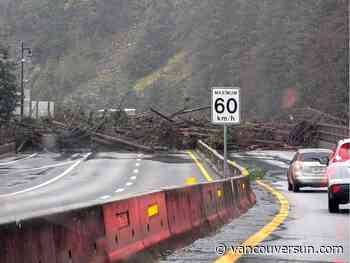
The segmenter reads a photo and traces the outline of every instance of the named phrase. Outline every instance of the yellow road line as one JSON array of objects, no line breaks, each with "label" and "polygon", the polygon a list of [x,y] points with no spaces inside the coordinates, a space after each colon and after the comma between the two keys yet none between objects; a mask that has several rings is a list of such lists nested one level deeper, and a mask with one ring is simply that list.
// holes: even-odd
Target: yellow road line
[{"label": "yellow road line", "polygon": [[213,179],[208,173],[204,167],[198,160],[197,158],[192,151],[189,151],[187,152],[189,155],[194,161],[204,177],[208,182],[212,182],[213,180]]},{"label": "yellow road line", "polygon": [[[271,222],[266,225],[259,231],[251,236],[245,241],[243,242],[242,246],[254,247],[256,246],[273,232],[279,225],[283,223],[286,218],[288,217],[289,205],[288,201],[284,195],[269,185],[258,180],[257,183],[272,193],[279,202],[280,204],[280,209],[278,214],[273,218]],[[216,260],[215,263],[231,263],[236,262],[239,258],[243,256],[243,253],[241,253],[241,248],[236,251],[231,251]]]},{"label": "yellow road line", "polygon": [[[243,168],[242,171],[242,175],[245,176],[249,176],[249,172],[245,167],[241,167]],[[226,161],[232,166],[234,167],[238,164],[234,161],[230,160]]]}]

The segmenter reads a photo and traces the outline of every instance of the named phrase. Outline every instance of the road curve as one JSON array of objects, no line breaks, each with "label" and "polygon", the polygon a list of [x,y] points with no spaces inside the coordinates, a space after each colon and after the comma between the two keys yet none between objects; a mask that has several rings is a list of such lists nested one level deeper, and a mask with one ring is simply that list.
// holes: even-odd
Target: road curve
[{"label": "road curve", "polygon": [[[289,192],[287,188],[286,173],[289,162],[293,156],[294,152],[265,151],[234,154],[230,156],[236,160],[242,165],[262,167],[267,173],[263,181],[270,185],[288,200],[289,209],[287,218],[270,234],[259,244],[262,250],[275,247],[280,250],[281,247],[312,246],[315,252],[310,254],[296,253],[274,253],[267,255],[258,254],[244,255],[233,261],[218,260],[223,256],[216,249],[223,244],[228,252],[231,246],[237,247],[272,222],[280,210],[280,203],[273,194],[265,188],[252,182],[252,186],[257,196],[257,204],[244,215],[225,226],[214,235],[197,241],[183,249],[174,252],[161,262],[223,262],[251,262],[255,263],[262,262],[330,262],[334,263],[349,262],[349,234],[350,229],[349,205],[342,206],[341,214],[329,214],[327,204],[327,194],[326,189],[315,189],[309,188],[301,189],[300,193]],[[318,251],[323,246],[336,246],[334,253],[323,254]]]},{"label": "road curve", "polygon": [[[27,218],[75,207],[79,204],[85,205],[96,204],[112,199],[126,198],[134,195],[169,187],[185,185],[189,182],[205,182],[206,180],[201,173],[193,159],[185,152],[154,154],[103,152],[103,153],[64,155],[49,153],[41,153],[31,158],[23,159],[17,162],[1,166],[0,171],[3,178],[0,183],[0,223]],[[2,164],[12,160],[1,160]],[[215,178],[215,172],[211,173]]]}]

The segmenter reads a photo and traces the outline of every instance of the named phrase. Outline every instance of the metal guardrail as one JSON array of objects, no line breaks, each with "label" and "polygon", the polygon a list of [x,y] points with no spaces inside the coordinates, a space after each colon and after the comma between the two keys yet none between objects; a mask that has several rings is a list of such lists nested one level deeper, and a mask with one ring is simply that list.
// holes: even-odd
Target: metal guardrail
[{"label": "metal guardrail", "polygon": [[[203,142],[203,141],[199,140],[197,143],[197,149],[201,152],[212,162],[218,171],[222,174],[223,174],[224,157],[217,152],[217,151],[213,149]],[[249,173],[247,169],[237,164],[236,162],[230,160],[228,161],[229,167],[229,177],[234,177],[242,175],[245,176],[249,175]]]},{"label": "metal guardrail", "polygon": [[330,143],[334,143],[334,145],[338,141],[342,139],[349,138],[350,136],[350,128],[345,126],[334,125],[322,123],[318,123],[317,126],[319,139],[320,141],[324,141]]}]

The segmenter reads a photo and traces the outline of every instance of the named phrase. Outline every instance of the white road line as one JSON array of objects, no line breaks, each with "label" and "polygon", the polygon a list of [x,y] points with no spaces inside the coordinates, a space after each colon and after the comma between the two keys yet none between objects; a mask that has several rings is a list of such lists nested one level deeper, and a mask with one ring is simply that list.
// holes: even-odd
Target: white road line
[{"label": "white road line", "polygon": [[138,173],[140,171],[138,169],[134,169],[133,172],[134,173]]},{"label": "white road line", "polygon": [[133,176],[129,178],[132,180],[136,180],[137,177],[135,176]]},{"label": "white road line", "polygon": [[48,165],[40,167],[32,168],[15,168],[15,170],[22,170],[27,171],[40,170],[44,169],[57,167],[62,166],[76,162],[77,161],[66,161],[68,162],[57,163],[59,164]]},{"label": "white road line", "polygon": [[139,158],[138,157],[137,162],[140,162],[142,160]]},{"label": "white road line", "polygon": [[19,159],[12,161],[4,163],[0,163],[0,166],[3,166],[15,163],[21,161],[31,158],[39,154],[37,153],[35,153],[27,157],[20,159]]},{"label": "white road line", "polygon": [[83,161],[88,158],[91,154],[92,153],[88,153],[81,159],[77,161],[66,170],[64,172],[57,176],[39,185],[16,192],[11,193],[7,194],[0,195],[0,198],[9,197],[35,190],[42,187],[46,186],[62,178],[68,174],[69,173]]},{"label": "white road line", "polygon": [[106,196],[102,196],[99,198],[104,200],[107,199],[111,197],[110,195],[104,195]]},{"label": "white road line", "polygon": [[130,186],[134,184],[132,182],[128,182],[127,181],[126,186]]},{"label": "white road line", "polygon": [[136,167],[140,166],[140,163],[136,163],[136,165],[135,163]]},{"label": "white road line", "polygon": [[120,188],[116,190],[115,193],[119,193],[124,191],[124,188]]}]

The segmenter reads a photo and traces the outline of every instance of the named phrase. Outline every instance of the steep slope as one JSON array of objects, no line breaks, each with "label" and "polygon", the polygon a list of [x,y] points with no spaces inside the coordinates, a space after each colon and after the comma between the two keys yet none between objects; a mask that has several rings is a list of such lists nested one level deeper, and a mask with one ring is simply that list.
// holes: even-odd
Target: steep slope
[{"label": "steep slope", "polygon": [[[348,39],[347,0],[302,1],[276,0],[224,0],[220,1],[198,0],[84,0],[51,1],[47,0],[0,0],[1,10],[0,21],[5,21],[12,40],[24,39],[34,50],[32,68],[28,67],[28,73],[33,84],[33,95],[40,99],[54,99],[61,103],[74,103],[93,109],[104,107],[128,106],[143,110],[154,104],[164,111],[171,112],[184,106],[209,104],[210,98],[210,87],[215,86],[238,86],[242,87],[244,119],[266,119],[287,108],[309,106],[337,115],[345,115],[348,111]],[[288,99],[291,93],[294,99]]]}]

